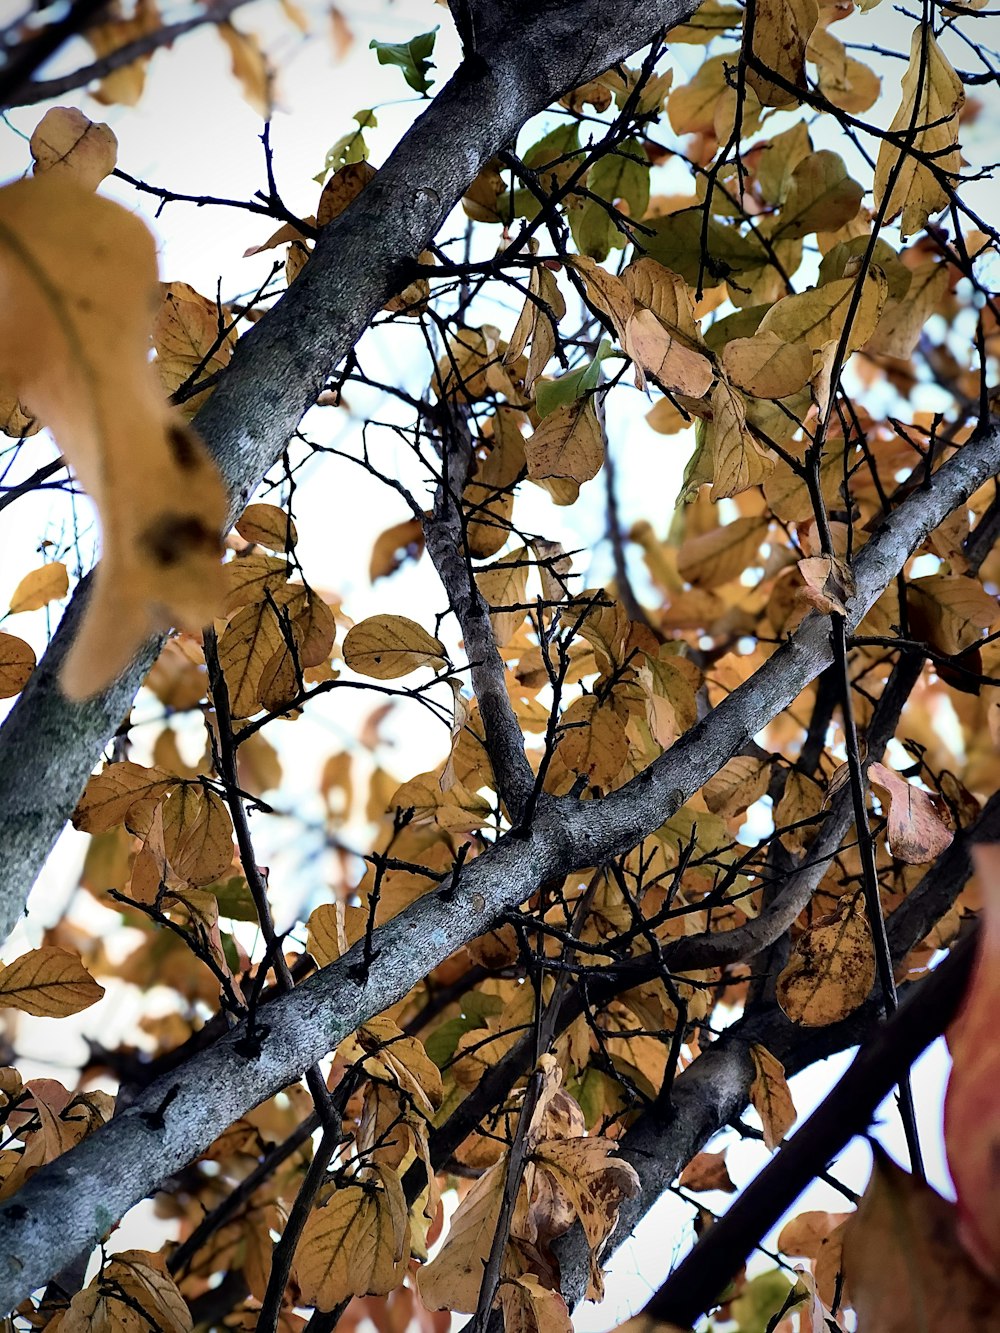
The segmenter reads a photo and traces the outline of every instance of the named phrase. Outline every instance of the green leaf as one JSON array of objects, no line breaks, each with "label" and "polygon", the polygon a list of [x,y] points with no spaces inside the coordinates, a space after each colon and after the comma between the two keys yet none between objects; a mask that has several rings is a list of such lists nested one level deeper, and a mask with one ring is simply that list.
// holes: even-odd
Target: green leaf
[{"label": "green leaf", "polygon": [[536,385],[536,404],[540,418],[544,418],[559,407],[569,404],[595,388],[599,382],[601,361],[613,354],[610,340],[603,339],[593,360],[580,368],[554,380],[539,380]]},{"label": "green leaf", "polygon": [[377,127],[377,120],[372,110],[364,109],[355,113],[353,117],[359,128],[349,132],[336,141],[326,153],[323,170],[312,178],[320,185],[324,184],[329,174],[349,164],[368,160],[369,150],[363,134],[364,129]]},{"label": "green leaf", "polygon": [[707,231],[704,227],[704,209],[691,208],[657,218],[648,223],[653,232],[637,238],[637,244],[661,264],[682,276],[693,287],[701,280],[704,286],[714,286],[731,275],[763,267],[769,261],[765,250],[751,238],[745,237],[733,227],[709,217]]},{"label": "green leaf", "polygon": [[375,50],[380,65],[394,65],[400,68],[408,85],[417,92],[426,96],[434,80],[428,77],[428,71],[435,67],[430,58],[433,52],[438,28],[417,36],[404,43],[379,42],[373,39],[370,43],[370,48]]},{"label": "green leaf", "polygon": [[610,249],[623,249],[628,239],[627,234],[620,229],[600,200],[614,206],[618,200],[626,202],[628,215],[635,219],[642,218],[648,207],[650,191],[650,166],[640,143],[633,138],[622,143],[616,151],[600,159],[588,173],[587,189],[600,199],[586,198],[581,207],[569,210],[570,225],[574,240],[580,252],[600,261],[605,259]]}]

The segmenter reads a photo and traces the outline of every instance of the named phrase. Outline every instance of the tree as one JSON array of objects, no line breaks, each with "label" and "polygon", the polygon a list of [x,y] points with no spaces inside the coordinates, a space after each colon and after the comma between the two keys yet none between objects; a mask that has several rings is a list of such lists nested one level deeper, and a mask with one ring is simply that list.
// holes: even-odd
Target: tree
[{"label": "tree", "polygon": [[[15,702],[0,731],[0,914],[7,934],[65,821],[91,836],[80,880],[95,930],[66,917],[0,970],[0,1003],[64,1023],[111,987],[170,987],[169,1013],[142,1007],[130,1038],[112,1050],[97,1039],[67,1085],[1,1070],[0,1304],[21,1328],[226,1328],[447,1327],[447,1310],[474,1313],[476,1329],[565,1330],[576,1303],[601,1291],[601,1264],[663,1192],[733,1189],[715,1134],[761,1135],[774,1160],[694,1247],[634,1326],[675,1329],[720,1306],[743,1329],[847,1328],[986,1327],[997,1319],[995,956],[998,816],[998,312],[989,278],[1000,237],[979,210],[965,129],[998,82],[978,0],[924,7],[881,117],[869,13],[851,18],[859,49],[835,34],[852,7],[791,0],[618,3],[451,0],[464,59],[438,87],[433,31],[374,49],[422,101],[412,125],[377,169],[368,158],[375,111],[360,111],[328,154],[310,218],[283,203],[265,127],[266,187],[248,201],[186,195],[118,168],[115,134],[77,108],[50,106],[30,137],[31,176],[0,190],[0,396],[12,470],[3,507],[76,475],[101,514],[103,562],[76,585],[41,660],[21,635],[0,631],[0,684]],[[387,708],[430,711],[448,736],[426,772],[389,775],[379,763],[378,714],[363,739],[377,761],[327,754],[322,835],[343,869],[335,892],[285,932],[257,850],[288,729],[307,730],[323,696],[355,704],[361,690]],[[249,100],[269,112],[273,70],[227,2],[185,17],[77,2],[5,30],[4,106],[36,105],[92,86],[105,103],[137,101],[150,55],[200,24],[216,24]],[[362,617],[315,587],[296,546],[304,460],[323,452],[383,483],[386,525],[369,558],[372,583],[409,566],[423,601]],[[278,259],[258,289],[224,300],[157,277],[146,226],[96,190],[111,176],[163,204],[250,210],[278,228],[258,249]],[[744,1261],[798,1196],[897,1087],[911,1170],[879,1161],[860,1207],[793,1217],[777,1240],[788,1264],[747,1279]],[[925,1184],[908,1070],[953,1022],[947,1132],[957,1209]],[[637,466],[621,427],[642,392],[664,450],[689,450],[681,497],[650,496],[649,521],[623,525],[618,488]],[[858,1059],[815,1115],[779,1148],[797,1118],[786,1077],[858,1044]],[[586,587],[587,555],[555,540],[597,496],[614,578]],[[152,1193],[171,1233],[160,1252],[102,1248],[128,1210]],[[10,603],[15,616],[66,598],[68,566],[58,557],[25,574]],[[340,448],[311,423],[377,391],[381,404]],[[76,34],[93,54],[44,80],[36,72]],[[349,805],[365,806],[371,842],[359,851],[341,836]],[[161,722],[153,743],[131,707],[140,687]],[[38,427],[50,427],[62,456],[33,465]],[[462,1196],[434,1260],[444,1188]],[[370,369],[374,341],[401,371],[389,384]],[[178,738],[186,727],[205,755],[186,761]]]}]

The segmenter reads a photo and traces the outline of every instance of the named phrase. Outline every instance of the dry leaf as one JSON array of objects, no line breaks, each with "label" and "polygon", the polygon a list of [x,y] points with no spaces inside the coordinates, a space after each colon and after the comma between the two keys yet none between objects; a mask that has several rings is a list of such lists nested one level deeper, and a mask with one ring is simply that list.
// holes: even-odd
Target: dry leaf
[{"label": "dry leaf", "polygon": [[997,1113],[997,1090],[1000,1077],[1000,1044],[997,1040],[998,1004],[1000,1000],[1000,970],[997,960],[1000,949],[1000,847],[996,844],[972,846],[972,856],[984,898],[977,955],[962,1007],[947,1033],[952,1062],[945,1103],[945,1139],[949,1169],[957,1191],[959,1239],[982,1271],[996,1280],[1000,1275],[1000,1120]]},{"label": "dry leaf", "polygon": [[725,345],[722,355],[723,366],[732,383],[753,397],[774,399],[787,397],[804,387],[812,371],[812,359],[808,346],[798,342],[788,343],[775,333],[766,331],[749,338],[735,339]]},{"label": "dry leaf", "polygon": [[33,950],[0,969],[0,1007],[14,1008],[38,1017],[58,1018],[79,1012],[97,1002],[104,994],[104,987],[97,983],[83,965],[78,956],[56,947],[47,946]]},{"label": "dry leaf", "polygon": [[244,99],[262,120],[269,120],[272,113],[272,76],[267,60],[255,35],[240,31],[230,21],[223,21],[217,24],[218,32],[229,49],[233,76],[239,81]]},{"label": "dry leaf", "polygon": [[361,1183],[336,1189],[324,1205],[314,1209],[306,1223],[295,1256],[294,1270],[302,1303],[327,1312],[352,1295],[386,1294],[400,1283],[405,1273],[409,1250],[409,1227],[406,1205],[398,1176],[392,1169],[366,1168],[359,1178]]},{"label": "dry leaf", "polygon": [[0,631],[0,698],[8,698],[17,694],[23,689],[35,667],[35,655],[31,646],[16,636]]},{"label": "dry leaf", "polygon": [[[784,83],[805,89],[805,63],[806,49],[819,17],[817,0],[756,0],[755,21],[745,34],[744,45],[766,69],[778,75]],[[763,105],[779,107],[793,106],[797,100],[794,91],[779,85],[755,68],[747,67],[746,81]]]},{"label": "dry leaf", "polygon": [[201,445],[164,404],[148,361],[148,313],[155,304],[155,243],[143,224],[125,209],[49,172],[0,190],[0,280],[4,294],[0,327],[0,375],[52,431],[97,505],[102,521],[103,555],[86,615],[63,668],[62,687],[71,697],[84,698],[112,681],[152,632],[176,623],[196,631],[213,616],[221,599],[220,533],[227,502],[222,484]]},{"label": "dry leaf", "polygon": [[507,1160],[505,1156],[480,1177],[465,1196],[451,1219],[448,1233],[438,1254],[418,1271],[417,1283],[422,1301],[430,1310],[447,1310],[471,1313],[476,1309],[483,1278],[483,1267],[490,1254],[503,1198]]},{"label": "dry leaf", "polygon": [[289,514],[276,506],[264,503],[248,505],[235,525],[236,531],[249,542],[263,546],[273,551],[289,551],[297,542],[297,530]]},{"label": "dry leaf", "polygon": [[679,1186],[695,1192],[718,1190],[728,1193],[735,1193],[737,1188],[730,1177],[726,1163],[726,1152],[722,1151],[717,1153],[705,1152],[698,1153],[685,1168],[678,1181]]},{"label": "dry leaf", "polygon": [[39,609],[52,601],[64,597],[68,591],[68,574],[65,564],[54,560],[30,572],[21,579],[12,595],[10,603],[10,612],[14,614]]},{"label": "dry leaf", "polygon": [[888,846],[892,855],[910,864],[922,864],[932,861],[950,845],[954,835],[944,820],[943,807],[939,808],[929,794],[880,763],[871,763],[868,770],[869,780],[886,794],[889,807],[887,833]]},{"label": "dry leaf", "polygon": [[777,1000],[791,1021],[810,1027],[826,1026],[839,1021],[863,1004],[871,992],[876,973],[872,935],[862,899],[846,896],[839,901],[836,911],[802,933],[796,941],[788,963],[777,978]]},{"label": "dry leaf", "polygon": [[853,1219],[847,1225],[843,1246],[843,1266],[847,1296],[857,1313],[859,1328],[874,1333],[913,1333],[917,1330],[953,1333],[981,1333],[996,1326],[1000,1288],[982,1276],[967,1257],[956,1235],[956,1209],[928,1186],[902,1171],[879,1149],[870,1183]]},{"label": "dry leaf", "polygon": [[117,160],[118,139],[106,123],[94,123],[78,109],[69,107],[54,107],[47,112],[32,133],[29,146],[34,163],[33,171],[36,176],[48,172],[57,176],[70,178],[85,189],[93,190],[114,170]]},{"label": "dry leaf", "polygon": [[547,487],[557,504],[574,503],[580,484],[594,477],[604,462],[604,443],[592,396],[588,396],[556,408],[543,419],[530,437],[523,442],[529,478]]},{"label": "dry leaf", "polygon": [[433,666],[446,661],[445,647],[412,619],[396,615],[378,615],[366,619],[353,626],[346,636],[343,645],[344,660],[351,669],[363,675],[382,680],[395,679],[425,665]]},{"label": "dry leaf", "polygon": [[127,1250],[115,1254],[84,1290],[77,1292],[59,1326],[61,1333],[137,1333],[145,1329],[155,1329],[160,1333],[191,1333],[193,1326],[188,1305],[169,1273],[161,1256],[138,1250]]},{"label": "dry leaf", "polygon": [[129,761],[107,764],[100,773],[91,777],[72,817],[73,827],[92,834],[105,832],[123,823],[132,830],[144,834],[153,810],[169,787],[176,781],[171,774],[156,768],[147,768]]},{"label": "dry leaf", "polygon": [[773,1054],[760,1044],[754,1044],[749,1048],[756,1075],[750,1088],[750,1101],[762,1121],[765,1146],[773,1151],[796,1120],[797,1116],[782,1065]]},{"label": "dry leaf", "polygon": [[231,868],[233,857],[233,830],[229,812],[222,798],[208,788],[196,783],[185,783],[176,787],[163,803],[163,847],[168,860],[177,877],[196,885],[209,884],[223,877]]}]

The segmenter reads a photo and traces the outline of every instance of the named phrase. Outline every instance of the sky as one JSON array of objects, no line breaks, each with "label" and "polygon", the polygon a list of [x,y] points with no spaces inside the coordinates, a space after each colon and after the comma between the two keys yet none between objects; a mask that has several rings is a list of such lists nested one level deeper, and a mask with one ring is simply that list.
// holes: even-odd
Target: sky
[{"label": "sky", "polygon": [[[333,64],[329,24],[305,39],[275,0],[262,0],[236,12],[236,26],[257,32],[280,70],[271,135],[277,183],[286,205],[303,216],[314,212],[326,149],[349,128],[354,112],[375,106],[379,127],[367,133],[375,164],[382,162],[421,106],[397,70],[375,64],[368,40],[399,41],[440,25],[435,54],[439,84],[459,60],[448,11],[425,0],[341,6],[355,38],[345,58]],[[110,124],[119,138],[119,166],[140,180],[188,193],[247,199],[265,184],[260,117],[244,102],[229,68],[229,53],[215,33],[206,30],[183,38],[151,61],[146,92],[137,108],[101,107],[81,93],[61,99]],[[404,611],[420,620],[442,606],[439,590],[429,587],[425,564],[368,587],[368,553],[378,532],[409,513],[351,463],[328,459],[305,472],[296,499],[300,554],[312,582],[342,597],[345,610],[356,620],[377,611]],[[219,289],[226,300],[253,289],[268,272],[270,256],[243,257],[274,230],[271,221],[235,209],[211,210],[173,202],[157,218],[155,202],[120,181],[107,181],[103,191],[144,216],[157,236],[162,278],[187,282],[208,296]],[[692,440],[655,435],[643,421],[648,402],[632,393],[609,422],[611,450],[629,463],[617,471],[624,522],[646,517],[665,532]],[[321,821],[316,785],[320,764],[338,746],[356,749],[359,722],[371,710],[347,692],[316,704],[309,724],[280,724],[268,731],[286,764],[286,779],[274,805]],[[591,1333],[613,1326],[644,1301],[687,1241],[685,1206],[669,1198],[652,1210],[636,1236],[613,1260],[607,1298],[601,1308],[584,1307],[576,1326]],[[92,553],[95,539],[88,503],[45,492],[17,504],[0,519],[0,608],[24,572],[38,563],[41,538]],[[612,573],[604,547],[604,491],[600,479],[589,484],[571,513],[554,509],[542,491],[528,487],[519,513],[525,525],[584,551],[577,564],[585,586],[599,584]],[[279,909],[291,921],[319,900],[325,864],[311,841],[281,822],[259,834],[286,882]],[[85,839],[68,830],[33,893],[31,921],[13,938],[5,957],[37,942],[44,925],[58,917],[74,885]],[[447,736],[414,705],[398,707],[385,727],[390,767],[403,780],[443,755]],[[940,1105],[948,1058],[938,1043],[915,1070],[916,1100],[933,1183],[948,1189],[940,1146]],[[887,1],[837,27],[837,33],[888,47],[903,46],[913,19]],[[420,393],[426,371],[415,343],[410,365],[403,337],[370,342],[368,368]],[[45,108],[13,110],[0,130],[0,179],[15,178],[31,165],[25,141]],[[828,1061],[792,1082],[801,1120],[845,1068],[847,1056]],[[309,430],[326,444],[357,445],[358,419],[328,408],[312,413]],[[730,1136],[729,1169],[738,1185],[750,1179],[769,1158],[763,1147]],[[998,126],[995,104],[969,128],[964,147],[970,160],[989,160]],[[878,59],[884,92],[871,117],[887,125],[897,103],[901,61]],[[42,649],[52,622],[52,608],[2,623]],[[841,1178],[859,1189],[868,1175],[869,1149],[858,1140],[836,1167]],[[896,1116],[886,1107],[875,1134],[899,1160],[905,1160]],[[797,1206],[840,1208],[839,1196],[820,1183]],[[678,47],[673,51],[679,81],[702,57],[699,47]],[[349,391],[355,413],[384,410],[370,393]],[[22,1030],[43,1054],[50,1036],[43,1020]],[[24,454],[28,471],[50,454],[41,439]],[[362,841],[365,826],[357,818],[344,831]],[[987,209],[989,187],[981,186],[970,196]],[[981,30],[1000,40],[1000,20]],[[705,1196],[708,1206],[725,1207],[725,1197]],[[65,52],[67,66],[81,52]]]}]

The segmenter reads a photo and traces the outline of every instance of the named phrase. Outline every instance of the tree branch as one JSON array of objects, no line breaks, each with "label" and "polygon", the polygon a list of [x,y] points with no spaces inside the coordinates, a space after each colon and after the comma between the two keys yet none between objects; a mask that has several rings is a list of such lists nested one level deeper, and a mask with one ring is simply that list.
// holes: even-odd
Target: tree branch
[{"label": "tree branch", "polygon": [[[447,881],[375,931],[370,944],[395,963],[392,968],[360,969],[365,941],[267,1008],[268,1029],[251,1057],[241,1047],[242,1025],[187,1064],[151,1085],[134,1105],[68,1153],[38,1171],[0,1211],[0,1306],[11,1309],[171,1174],[207,1148],[223,1128],[293,1080],[369,1018],[399,1001],[440,962],[529,897],[544,880],[598,864],[632,847],[658,827],[754,734],[788,705],[832,659],[827,619],[813,614],[763,667],[628,786],[600,800],[542,799],[530,827],[504,837],[464,867],[457,883]],[[913,493],[872,536],[855,564],[857,591],[848,608],[848,625],[855,624],[929,532],[1000,467],[1000,425],[978,433],[935,474],[933,487]],[[747,1050],[731,1051],[732,1038],[715,1043],[676,1083],[677,1130],[693,1142],[718,1128],[718,1113],[728,1107],[727,1117],[746,1104]],[[712,1097],[684,1109],[689,1089],[708,1086]],[[666,1157],[656,1170],[677,1174]]]},{"label": "tree branch", "polygon": [[[532,117],[560,95],[631,54],[662,29],[687,20],[698,0],[633,0],[613,6],[584,0],[554,6],[498,0],[475,5],[477,55],[463,64],[404,137],[360,199],[323,230],[310,261],[286,296],[240,340],[224,376],[194,423],[220,467],[231,495],[230,517],[235,519],[318,395],[336,364],[346,355],[379,309],[405,284],[404,266],[425,248],[483,166]],[[100,753],[126,713],[160,646],[152,642],[108,692],[82,705],[70,705],[58,691],[57,676],[80,620],[86,592],[77,590],[44,657],[0,731],[0,937],[6,937],[22,912],[28,891],[71,812]],[[587,33],[587,48],[581,52],[580,33]]]}]

